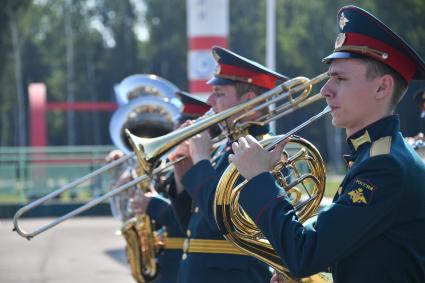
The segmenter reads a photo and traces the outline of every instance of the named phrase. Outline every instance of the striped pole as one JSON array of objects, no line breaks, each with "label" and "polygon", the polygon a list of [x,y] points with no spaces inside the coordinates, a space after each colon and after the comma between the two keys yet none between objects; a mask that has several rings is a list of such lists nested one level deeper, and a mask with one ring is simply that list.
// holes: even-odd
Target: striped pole
[{"label": "striped pole", "polygon": [[187,16],[188,52],[188,67],[189,91],[193,94],[207,97],[211,92],[211,87],[205,84],[213,74],[216,67],[216,63],[211,54],[211,46],[218,45],[224,47],[228,46],[229,23],[229,15],[228,0],[187,0]]}]

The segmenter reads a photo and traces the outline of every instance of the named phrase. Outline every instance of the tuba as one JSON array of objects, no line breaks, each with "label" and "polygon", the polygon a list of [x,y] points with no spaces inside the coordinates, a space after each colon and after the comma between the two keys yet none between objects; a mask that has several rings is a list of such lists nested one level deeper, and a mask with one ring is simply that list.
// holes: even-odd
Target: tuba
[{"label": "tuba", "polygon": [[[284,140],[289,140],[282,153],[280,161],[275,165],[271,172],[277,182],[286,192],[293,205],[299,220],[303,223],[315,214],[324,194],[326,177],[324,162],[319,152],[315,146],[306,140],[293,134],[329,112],[329,106],[321,112],[288,133],[284,135],[263,140],[259,143],[267,149],[271,149],[277,144]],[[239,204],[239,195],[247,180],[240,182],[240,175],[235,166],[231,164],[224,172],[218,184],[214,201],[214,213],[217,224],[224,237],[241,250],[273,267],[285,282],[333,282],[327,275],[320,273],[304,279],[293,278],[288,269],[282,262],[269,242],[258,228],[252,219],[247,215]]]},{"label": "tuba", "polygon": [[[116,93],[118,104],[122,104],[113,115],[110,122],[110,136],[117,148],[127,154],[132,151],[125,134],[126,129],[146,138],[152,138],[164,135],[172,131],[178,125],[178,121],[182,111],[182,103],[174,96],[179,90],[175,85],[155,75],[133,75],[126,78],[114,88]],[[156,256],[162,248],[163,244],[154,230],[153,223],[147,214],[137,215],[129,208],[129,202],[138,189],[145,191],[156,181],[149,178],[137,184],[134,189],[121,192],[110,199],[111,209],[114,216],[125,222],[120,230],[126,242],[126,253],[132,276],[137,283],[151,282],[157,274],[158,269],[156,261]],[[128,162],[126,170],[140,176],[144,172],[137,172],[136,167],[138,167],[136,162]],[[157,180],[161,176],[155,176]]]},{"label": "tuba", "polygon": [[139,74],[127,77],[118,85],[114,87],[116,94],[116,98],[120,106],[114,113],[111,118],[109,126],[110,137],[117,148],[121,150],[125,153],[132,151],[131,147],[125,135],[125,130],[127,129],[143,137],[150,138],[164,135],[174,130],[182,113],[183,105],[175,94],[180,91],[175,85],[155,75],[149,75]]}]

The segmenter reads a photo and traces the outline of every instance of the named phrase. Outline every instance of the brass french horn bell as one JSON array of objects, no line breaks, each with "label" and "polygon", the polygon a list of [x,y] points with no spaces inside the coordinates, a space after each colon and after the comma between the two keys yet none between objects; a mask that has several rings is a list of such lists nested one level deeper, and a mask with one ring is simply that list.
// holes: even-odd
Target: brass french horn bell
[{"label": "brass french horn bell", "polygon": [[[282,153],[280,161],[275,165],[271,172],[279,185],[283,188],[292,204],[300,222],[304,222],[316,213],[324,194],[326,179],[325,165],[319,152],[313,144],[304,139],[293,134],[331,111],[328,106],[321,112],[285,135],[273,137],[259,142],[265,149],[271,149],[278,143],[284,140],[289,139]],[[246,184],[246,180],[242,181],[239,173],[234,165],[230,164],[221,177],[217,187],[214,202],[214,213],[217,224],[224,237],[247,254],[252,256],[264,262],[274,268],[286,282],[331,282],[328,277],[323,274],[317,274],[305,279],[294,278],[275,251],[267,239],[239,204],[239,194]]]}]

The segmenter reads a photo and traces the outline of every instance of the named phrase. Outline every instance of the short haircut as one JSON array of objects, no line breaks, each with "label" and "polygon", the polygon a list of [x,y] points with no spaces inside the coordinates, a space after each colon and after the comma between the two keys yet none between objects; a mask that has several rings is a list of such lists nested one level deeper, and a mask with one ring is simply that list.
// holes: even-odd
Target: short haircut
[{"label": "short haircut", "polygon": [[239,81],[234,84],[234,85],[236,89],[236,93],[238,97],[240,97],[247,93],[251,91],[255,93],[257,95],[259,95],[267,91],[267,89],[254,85],[244,82],[239,82]]},{"label": "short haircut", "polygon": [[[244,82],[239,82],[239,81],[234,84],[234,85],[236,89],[236,95],[240,98],[245,94],[251,91],[251,92],[255,93],[256,96],[261,95],[261,94],[266,92],[268,90],[267,89],[251,84]],[[265,114],[269,111],[269,107],[266,107],[259,110],[260,113]]]},{"label": "short haircut", "polygon": [[366,64],[367,68],[366,79],[373,79],[379,76],[389,75],[393,77],[394,81],[394,87],[392,97],[390,103],[391,110],[394,110],[405,94],[407,90],[407,82],[395,71],[387,65],[375,60],[367,58],[361,58],[360,60]]}]

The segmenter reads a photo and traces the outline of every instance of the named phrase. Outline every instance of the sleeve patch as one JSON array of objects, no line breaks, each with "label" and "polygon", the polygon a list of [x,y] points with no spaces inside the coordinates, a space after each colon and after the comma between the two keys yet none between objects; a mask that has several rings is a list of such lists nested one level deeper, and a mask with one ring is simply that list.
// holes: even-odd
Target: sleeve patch
[{"label": "sleeve patch", "polygon": [[359,206],[366,206],[371,202],[373,194],[375,187],[371,184],[366,181],[358,179],[357,178],[351,186],[351,190],[347,193],[350,199],[352,204]]}]

